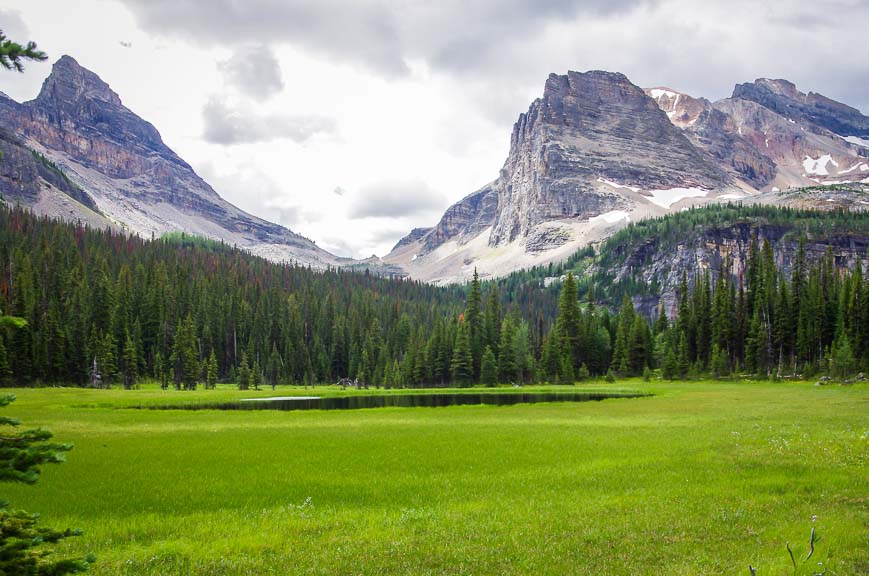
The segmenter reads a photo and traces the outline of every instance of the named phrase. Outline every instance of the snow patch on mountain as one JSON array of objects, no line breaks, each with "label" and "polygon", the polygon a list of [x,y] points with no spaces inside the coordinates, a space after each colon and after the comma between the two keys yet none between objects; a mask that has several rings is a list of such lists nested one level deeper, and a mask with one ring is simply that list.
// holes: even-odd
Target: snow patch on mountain
[{"label": "snow patch on mountain", "polygon": [[646,191],[646,194],[652,195],[647,199],[651,202],[666,209],[670,209],[672,205],[686,198],[699,197],[706,197],[709,191],[694,187],[684,188],[676,188]]},{"label": "snow patch on mountain", "polygon": [[625,220],[630,220],[628,212],[623,210],[614,210],[588,219],[590,223],[601,221],[611,224]]},{"label": "snow patch on mountain", "polygon": [[834,160],[830,154],[825,154],[816,159],[807,155],[803,161],[803,166],[806,174],[825,176],[829,175],[828,166],[831,164],[838,169],[838,163]]},{"label": "snow patch on mountain", "polygon": [[598,176],[597,182],[599,182],[618,189],[626,189],[630,190],[634,192],[639,192],[641,188],[627,185],[620,184],[603,178]]},{"label": "snow patch on mountain", "polygon": [[846,136],[842,138],[848,142],[854,144],[864,147],[869,148],[869,140],[854,136]]}]

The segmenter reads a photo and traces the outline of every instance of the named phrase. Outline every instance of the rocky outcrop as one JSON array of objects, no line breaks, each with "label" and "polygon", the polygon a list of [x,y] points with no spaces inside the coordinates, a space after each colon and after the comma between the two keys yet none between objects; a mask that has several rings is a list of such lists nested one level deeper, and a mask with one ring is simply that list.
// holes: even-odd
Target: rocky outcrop
[{"label": "rocky outcrop", "polygon": [[[667,313],[672,319],[676,310],[677,290],[684,271],[692,284],[698,274],[708,271],[714,282],[722,267],[729,263],[728,273],[738,277],[745,268],[752,238],[755,234],[760,245],[767,240],[773,249],[776,266],[788,278],[798,252],[800,238],[808,226],[798,218],[788,223],[770,223],[761,218],[742,218],[710,226],[696,226],[676,241],[650,236],[641,241],[624,244],[604,244],[601,255],[606,268],[595,272],[606,276],[605,282],[610,285],[622,282],[637,283],[655,287],[656,292],[648,297],[637,297],[634,302],[645,314],[652,316],[660,301],[664,302]],[[868,265],[869,236],[864,219],[859,230],[834,229],[807,234],[805,247],[807,262],[819,261],[830,250],[834,258],[837,269],[853,269],[859,259],[864,268]],[[609,302],[614,308],[619,302]]]},{"label": "rocky outcrop", "polygon": [[[863,158],[869,157],[869,149],[845,140],[829,127],[837,128],[832,118],[846,118],[853,125],[859,125],[864,117],[857,111],[818,95],[806,95],[798,91],[794,85],[784,80],[759,80],[755,83],[737,85],[733,97],[712,103],[702,98],[695,98],[668,88],[654,88],[646,90],[675,126],[681,128],[694,145],[746,186],[756,190],[784,190],[820,184],[835,184],[859,182],[866,177]],[[821,108],[836,112],[825,116],[821,115]],[[812,101],[826,103],[820,108],[811,106]]]},{"label": "rocky outcrop", "polygon": [[813,92],[806,94],[799,91],[793,83],[783,79],[771,79],[761,78],[752,83],[737,84],[731,98],[755,102],[791,120],[811,123],[842,136],[855,136],[869,139],[869,118],[856,109],[849,106]]},{"label": "rocky outcrop", "polygon": [[763,188],[776,177],[776,163],[742,135],[731,117],[713,106],[711,102],[703,98],[695,98],[668,88],[645,89],[646,94],[653,98],[675,126],[682,129],[693,144],[707,155],[708,159],[730,173],[735,178],[743,181],[758,189]]},{"label": "rocky outcrop", "polygon": [[527,113],[521,115],[513,128],[510,151],[498,181],[499,205],[497,218],[489,242],[493,247],[528,235],[537,224],[554,219],[583,217],[587,218],[626,207],[620,194],[601,190],[597,183],[601,179],[645,190],[697,187],[707,189],[722,187],[728,182],[728,176],[720,169],[706,160],[648,96],[621,74],[593,70],[586,73],[570,72],[566,75],[551,75],[545,85],[543,97],[532,104]]},{"label": "rocky outcrop", "polygon": [[96,206],[91,198],[68,178],[65,173],[43,156],[27,148],[21,139],[4,129],[0,128],[0,193],[5,199],[30,204],[37,202],[41,191],[47,188],[53,188],[94,211]]},{"label": "rocky outcrop", "polygon": [[475,237],[493,224],[498,212],[498,192],[496,183],[491,183],[449,207],[439,222],[424,238],[424,245],[427,252],[433,250],[449,240],[454,239],[461,244]]},{"label": "rocky outcrop", "polygon": [[[514,124],[509,154],[496,181],[450,207],[436,227],[428,231],[418,231],[402,240],[384,260],[403,267],[415,278],[443,282],[467,280],[476,268],[483,277],[507,274],[515,269],[559,260],[585,245],[603,240],[627,223],[708,202],[735,201],[821,209],[866,210],[865,184],[869,182],[869,141],[865,140],[866,117],[854,109],[814,93],[802,94],[790,82],[762,80],[737,86],[733,97],[712,103],[665,87],[642,90],[618,73],[593,71],[549,76],[542,94]],[[811,187],[813,192],[794,193]]]},{"label": "rocky outcrop", "polygon": [[393,248],[393,251],[408,245],[419,240],[424,237],[434,229],[430,227],[428,228],[415,228],[411,230],[411,232],[397,242]]},{"label": "rocky outcrop", "polygon": [[156,128],[125,107],[116,93],[94,73],[82,67],[72,57],[64,56],[56,62],[36,99],[22,104],[0,95],[0,124],[21,138],[25,146],[43,155],[80,188],[107,219],[119,226],[147,237],[173,231],[183,231],[225,241],[248,249],[270,259],[296,262],[321,267],[337,264],[337,259],[307,239],[287,229],[248,214],[224,200],[163,142]]}]

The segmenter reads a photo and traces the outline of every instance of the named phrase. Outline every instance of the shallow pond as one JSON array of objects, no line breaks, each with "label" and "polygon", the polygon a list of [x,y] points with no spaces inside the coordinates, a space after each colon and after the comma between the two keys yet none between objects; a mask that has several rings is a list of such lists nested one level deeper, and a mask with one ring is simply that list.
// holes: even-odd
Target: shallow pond
[{"label": "shallow pond", "polygon": [[156,409],[213,410],[345,410],[390,407],[440,407],[462,405],[512,405],[529,403],[597,401],[614,398],[635,398],[649,395],[637,392],[482,392],[478,393],[422,393],[336,396],[317,397],[313,396],[286,396],[263,398],[251,398],[231,402],[151,407]]}]

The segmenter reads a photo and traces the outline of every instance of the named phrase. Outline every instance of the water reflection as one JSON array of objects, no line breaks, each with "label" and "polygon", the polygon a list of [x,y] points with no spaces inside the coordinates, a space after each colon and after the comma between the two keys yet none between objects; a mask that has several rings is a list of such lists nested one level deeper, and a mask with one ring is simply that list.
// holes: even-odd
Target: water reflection
[{"label": "water reflection", "polygon": [[213,410],[346,410],[391,407],[441,407],[463,405],[494,405],[498,406],[531,403],[597,401],[614,398],[635,398],[649,395],[636,392],[586,392],[517,392],[503,393],[491,392],[469,393],[423,393],[333,396],[327,397],[301,396],[288,396],[264,398],[253,398],[230,402],[156,407],[160,409]]}]

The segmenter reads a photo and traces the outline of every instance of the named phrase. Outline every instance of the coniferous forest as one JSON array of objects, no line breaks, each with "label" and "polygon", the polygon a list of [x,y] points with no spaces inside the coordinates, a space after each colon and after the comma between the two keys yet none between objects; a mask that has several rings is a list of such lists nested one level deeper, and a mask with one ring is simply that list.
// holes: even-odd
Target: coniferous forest
[{"label": "coniferous forest", "polygon": [[403,387],[574,381],[606,375],[630,376],[657,373],[668,379],[708,374],[719,378],[740,373],[774,377],[825,373],[842,378],[869,367],[869,284],[859,263],[851,270],[838,268],[831,253],[810,261],[802,245],[789,275],[776,268],[772,245],[753,238],[744,269],[730,274],[731,265],[683,277],[673,310],[661,305],[650,319],[636,311],[627,294],[616,311],[595,301],[593,284],[580,293],[578,279],[568,273],[557,292],[526,286],[522,293],[535,295],[508,305],[501,292],[515,291],[515,279],[442,288],[406,280],[383,279],[370,274],[278,265],[217,242],[181,235],[150,241],[111,231],[89,229],[33,216],[22,209],[0,209],[0,299],[4,313],[24,318],[28,325],[0,336],[0,377],[5,385],[134,386],[143,379],[156,380],[166,387],[188,389],[230,382],[246,389],[286,383],[317,385],[350,378],[370,386]]}]

